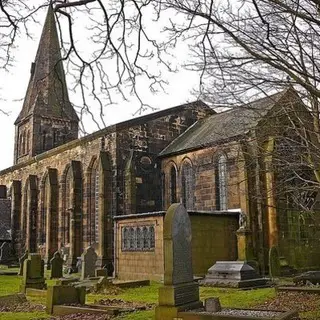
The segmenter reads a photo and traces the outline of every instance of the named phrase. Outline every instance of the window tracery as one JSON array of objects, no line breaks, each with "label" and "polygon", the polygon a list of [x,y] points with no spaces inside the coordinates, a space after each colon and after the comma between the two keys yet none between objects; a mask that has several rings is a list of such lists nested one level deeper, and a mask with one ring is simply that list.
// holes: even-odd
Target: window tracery
[{"label": "window tracery", "polygon": [[155,247],[155,229],[153,225],[147,226],[126,226],[122,227],[121,234],[122,237],[121,242],[121,247],[122,251],[154,251]]}]

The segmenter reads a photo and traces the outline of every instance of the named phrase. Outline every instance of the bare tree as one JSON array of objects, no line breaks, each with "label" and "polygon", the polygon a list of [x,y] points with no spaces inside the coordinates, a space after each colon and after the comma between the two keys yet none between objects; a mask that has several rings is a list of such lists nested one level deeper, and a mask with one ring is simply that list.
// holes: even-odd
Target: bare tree
[{"label": "bare tree", "polygon": [[[154,66],[159,64],[171,71],[176,69],[170,62],[170,56],[179,42],[189,43],[192,57],[185,67],[200,72],[200,93],[202,97],[219,105],[233,107],[258,96],[267,95],[292,85],[309,111],[307,116],[289,116],[291,127],[303,144],[305,165],[313,171],[313,181],[320,184],[320,171],[318,155],[320,140],[319,103],[320,92],[319,83],[320,79],[319,66],[320,21],[318,3],[314,0],[241,0],[237,1],[223,0],[219,1],[207,0],[202,1],[192,0],[149,0],[109,1],[93,0],[65,1],[59,0],[39,1],[38,5],[31,7],[23,0],[0,1],[0,35],[2,40],[0,48],[0,57],[3,67],[9,67],[12,59],[15,42],[19,33],[28,33],[30,23],[36,22],[35,14],[42,8],[52,4],[60,27],[60,38],[67,70],[73,78],[74,89],[80,88],[83,104],[80,111],[92,113],[87,100],[88,93],[99,103],[101,120],[105,111],[104,106],[113,102],[114,94],[120,93],[125,100],[128,94],[134,94],[140,99],[141,109],[146,108],[137,87],[138,77],[147,78],[150,91],[157,91],[165,82],[160,72]],[[79,46],[76,35],[77,21],[78,17],[92,35],[89,52]],[[152,25],[163,29],[163,36],[155,35]],[[303,177],[296,172],[296,176]]]}]

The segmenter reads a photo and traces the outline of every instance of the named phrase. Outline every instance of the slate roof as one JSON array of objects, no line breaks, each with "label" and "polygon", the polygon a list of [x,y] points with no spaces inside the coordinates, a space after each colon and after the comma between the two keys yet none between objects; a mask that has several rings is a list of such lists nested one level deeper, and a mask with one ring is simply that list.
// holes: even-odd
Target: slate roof
[{"label": "slate roof", "polygon": [[162,156],[173,154],[206,146],[217,144],[231,140],[246,133],[250,129],[254,128],[258,123],[279,100],[288,91],[286,90],[280,92],[244,105],[234,108],[230,110],[214,114],[206,118],[200,120],[193,125],[168,145],[159,155]]},{"label": "slate roof", "polygon": [[10,231],[11,227],[11,200],[9,199],[0,199],[0,241],[7,240],[11,240],[11,235]]},{"label": "slate roof", "polygon": [[52,117],[74,121],[78,121],[78,117],[69,100],[68,93],[63,66],[61,59],[60,45],[53,9],[49,6],[38,48],[34,63],[31,68],[31,74],[25,98],[22,109],[15,122],[16,125],[32,114],[36,114],[41,116]]}]

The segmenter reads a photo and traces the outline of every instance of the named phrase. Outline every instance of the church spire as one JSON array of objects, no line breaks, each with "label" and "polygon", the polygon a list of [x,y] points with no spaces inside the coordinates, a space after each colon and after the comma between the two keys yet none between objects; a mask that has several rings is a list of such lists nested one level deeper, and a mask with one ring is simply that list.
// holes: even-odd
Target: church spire
[{"label": "church spire", "polygon": [[[31,66],[31,73],[28,87],[21,112],[15,122],[16,130],[15,162],[20,162],[26,160],[30,157],[77,138],[78,132],[78,117],[69,100],[62,60],[61,56],[59,39],[53,9],[49,6],[35,60]],[[22,138],[28,134],[24,132],[29,132],[29,137]],[[25,145],[28,141],[29,146]]]}]

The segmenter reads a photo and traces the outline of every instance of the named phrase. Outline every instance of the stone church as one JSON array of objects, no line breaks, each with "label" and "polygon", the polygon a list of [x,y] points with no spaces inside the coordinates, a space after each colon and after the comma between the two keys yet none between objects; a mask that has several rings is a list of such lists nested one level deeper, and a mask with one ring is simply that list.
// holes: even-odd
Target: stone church
[{"label": "stone church", "polygon": [[[218,259],[233,260],[240,259],[254,261],[262,273],[267,269],[269,248],[277,247],[282,260],[297,268],[320,267],[318,231],[308,232],[310,225],[304,224],[302,229],[297,215],[285,207],[278,207],[279,197],[275,191],[276,179],[271,167],[272,159],[270,151],[274,149],[276,132],[283,129],[278,120],[301,110],[301,104],[292,88],[259,100],[242,107],[218,113],[201,101],[196,101],[116,124],[78,139],[78,116],[69,100],[65,75],[61,59],[58,35],[53,11],[49,9],[47,14],[35,60],[32,64],[30,78],[22,109],[15,123],[14,165],[0,172],[0,184],[6,186],[11,203],[11,230],[13,247],[18,255],[27,250],[41,253],[47,262],[58,249],[65,251],[69,268],[76,269],[77,259],[88,245],[94,246],[99,256],[97,266],[114,266],[116,273],[126,276],[133,273],[138,279],[141,269],[144,277],[157,266],[159,276],[163,270],[162,224],[164,213],[171,203],[182,202],[190,214],[193,225],[194,264],[199,263],[199,275],[204,273]],[[240,215],[242,223],[239,230],[238,220]]]}]

